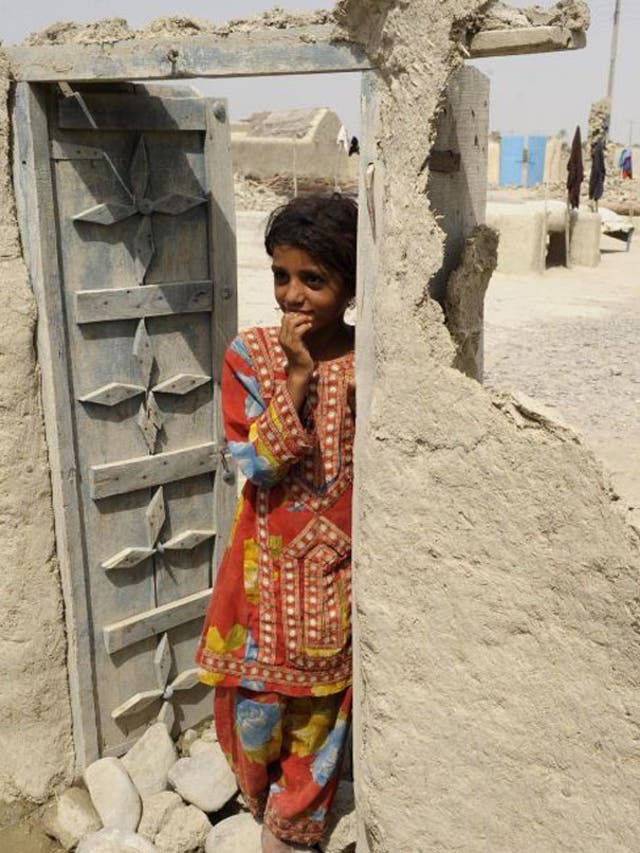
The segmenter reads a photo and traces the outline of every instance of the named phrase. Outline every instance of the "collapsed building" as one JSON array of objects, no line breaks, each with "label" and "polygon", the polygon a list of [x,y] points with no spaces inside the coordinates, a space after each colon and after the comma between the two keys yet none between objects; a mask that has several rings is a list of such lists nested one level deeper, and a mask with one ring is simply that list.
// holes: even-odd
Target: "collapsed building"
[{"label": "collapsed building", "polygon": [[[206,47],[226,50],[227,73],[250,74],[258,62],[249,49],[276,38],[279,51],[262,55],[262,69],[319,70],[358,70],[364,74],[357,363],[358,419],[355,508],[355,759],[359,851],[633,849],[636,843],[638,687],[638,534],[624,522],[598,463],[573,434],[524,401],[481,387],[482,292],[495,259],[495,242],[483,227],[489,81],[474,69],[462,68],[465,56],[579,47],[588,21],[583,3],[561,0],[546,23],[504,21],[505,7],[476,0],[343,0],[332,15],[309,19],[284,16],[210,32],[200,24],[174,20],[134,34],[121,24],[52,30],[33,44],[1,51],[5,106],[0,117],[3,171],[0,252],[3,309],[0,441],[3,514],[0,667],[2,672],[0,800],[44,802],[100,754],[121,754],[158,715],[171,728],[193,723],[208,697],[190,699],[189,634],[200,615],[212,560],[232,503],[233,486],[202,418],[186,449],[181,431],[194,413],[212,414],[220,345],[233,329],[233,241],[229,175],[216,187],[210,222],[204,215],[202,145],[212,145],[222,163],[229,140],[225,107],[179,101],[145,112],[147,142],[118,143],[123,122],[152,91],[122,87],[122,81],[222,74]],[[158,196],[148,170],[162,155],[150,132],[173,133],[188,122],[190,156],[160,163],[162,175],[178,175],[185,185]],[[186,275],[165,248],[190,239],[189,222],[204,244],[208,232],[219,243],[212,273],[196,251]],[[117,209],[106,195],[87,205],[85,184],[111,171],[103,153],[111,144],[120,184]],[[179,310],[201,317],[197,342],[186,348],[168,319]],[[178,602],[164,598],[175,578],[197,585]],[[123,249],[114,230],[132,216],[137,226]],[[218,486],[173,487],[219,470]],[[117,325],[111,362],[103,356],[109,322]],[[206,521],[212,499],[223,508],[217,531]],[[130,174],[121,174],[122,152],[134,154]],[[155,575],[125,573],[152,560]],[[103,430],[104,445],[88,442],[89,428]],[[215,304],[218,340],[206,316]],[[118,292],[105,299],[103,274]],[[117,602],[121,616],[105,611],[107,600]]]}]

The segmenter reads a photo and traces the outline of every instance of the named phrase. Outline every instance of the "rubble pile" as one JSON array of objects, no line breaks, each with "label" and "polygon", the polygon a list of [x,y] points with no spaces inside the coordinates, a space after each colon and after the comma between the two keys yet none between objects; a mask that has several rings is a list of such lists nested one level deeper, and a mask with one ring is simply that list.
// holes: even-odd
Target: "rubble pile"
[{"label": "rubble pile", "polygon": [[296,193],[303,194],[317,192],[330,193],[336,190],[354,195],[358,194],[356,183],[342,184],[337,188],[332,178],[324,181],[299,178],[295,187],[293,177],[286,175],[282,175],[266,180],[258,180],[236,173],[234,177],[235,199],[236,211],[270,211],[292,199]]},{"label": "rubble pile", "polygon": [[[261,826],[247,810],[211,724],[184,732],[175,745],[164,722],[155,722],[122,758],[106,757],[93,762],[83,773],[83,784],[69,788],[45,808],[41,819],[47,834],[56,839],[65,851],[75,850],[79,853],[235,853],[261,853]],[[321,845],[323,853],[346,853],[355,843],[355,821],[352,784],[344,780],[339,787],[331,830]]]},{"label": "rubble pile", "polygon": [[640,182],[637,178],[632,180],[623,179],[617,170],[615,173],[610,172],[607,176],[605,183],[604,195],[600,204],[609,208],[623,215],[640,216]]},{"label": "rubble pile", "polygon": [[466,25],[474,32],[481,30],[485,31],[550,26],[560,26],[573,31],[586,31],[590,25],[590,11],[587,3],[582,0],[560,0],[550,7],[543,7],[536,5],[522,8],[509,5],[499,0],[486,4],[482,10],[467,18]]},{"label": "rubble pile", "polygon": [[589,118],[588,140],[589,144],[593,144],[596,140],[606,136],[608,132],[611,107],[609,99],[605,97],[598,101],[593,103],[591,107]]},{"label": "rubble pile", "polygon": [[235,203],[237,211],[270,211],[280,205],[286,203],[294,194],[281,186],[283,182],[277,181],[267,182],[254,180],[240,174],[236,173],[234,177]]},{"label": "rubble pile", "polygon": [[[604,194],[599,202],[599,206],[608,208],[621,215],[634,216],[640,216],[640,180],[624,180],[615,172],[609,170],[605,183]],[[533,199],[542,199],[566,201],[567,193],[566,185],[564,182],[541,184],[530,187],[499,187],[501,195],[512,195],[522,200]],[[585,180],[581,188],[581,205],[589,206],[588,192],[588,180]],[[585,171],[588,176],[590,166],[586,161]]]},{"label": "rubble pile", "polygon": [[121,18],[109,18],[88,24],[73,22],[57,22],[39,32],[31,34],[26,41],[27,45],[36,46],[59,44],[111,44],[129,39],[190,37],[198,35],[226,36],[241,33],[250,33],[264,28],[285,29],[334,23],[333,13],[328,9],[306,14],[290,14],[276,7],[271,11],[246,19],[232,19],[220,24],[203,19],[184,15],[176,15],[154,19],[143,28],[131,29],[126,20]]}]

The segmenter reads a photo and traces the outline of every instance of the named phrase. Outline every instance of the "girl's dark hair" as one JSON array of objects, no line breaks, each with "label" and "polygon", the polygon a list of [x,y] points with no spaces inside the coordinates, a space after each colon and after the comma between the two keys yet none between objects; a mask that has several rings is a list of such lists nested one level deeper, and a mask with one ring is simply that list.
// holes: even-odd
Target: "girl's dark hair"
[{"label": "girl's dark hair", "polygon": [[270,216],[266,227],[265,246],[267,253],[271,256],[277,246],[289,246],[304,250],[320,265],[340,275],[349,297],[355,296],[356,283],[357,229],[358,206],[354,199],[339,193],[327,194],[315,194],[298,197],[273,211]]}]

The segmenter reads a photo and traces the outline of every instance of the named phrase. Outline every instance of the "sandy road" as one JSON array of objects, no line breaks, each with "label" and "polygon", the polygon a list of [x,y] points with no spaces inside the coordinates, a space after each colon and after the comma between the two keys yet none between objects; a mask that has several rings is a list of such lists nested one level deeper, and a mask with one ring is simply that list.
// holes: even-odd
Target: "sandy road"
[{"label": "sandy road", "polygon": [[585,444],[592,448],[611,474],[615,488],[634,522],[640,522],[640,236],[636,233],[636,240],[628,254],[620,242],[604,237],[602,263],[596,268],[551,269],[541,276],[519,277],[494,274],[486,299],[485,356],[485,383],[502,388],[517,389],[558,411],[564,420],[582,435]]}]

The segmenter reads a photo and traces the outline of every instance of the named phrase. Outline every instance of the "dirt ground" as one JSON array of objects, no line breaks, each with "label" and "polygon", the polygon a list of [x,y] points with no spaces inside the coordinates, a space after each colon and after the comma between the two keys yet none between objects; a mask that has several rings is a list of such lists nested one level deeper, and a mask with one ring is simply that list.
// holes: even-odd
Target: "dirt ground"
[{"label": "dirt ground", "polygon": [[486,298],[485,354],[485,382],[490,385],[521,391],[557,411],[564,422],[573,427],[604,463],[630,521],[640,526],[640,280],[640,234],[637,230],[630,252],[626,253],[624,243],[603,237],[601,265],[596,268],[551,268],[542,276],[519,277],[494,274]]},{"label": "dirt ground", "polygon": [[19,807],[5,806],[0,809],[0,853],[58,853],[63,850],[58,844],[46,836],[40,824],[39,817],[39,808],[27,809]]}]

